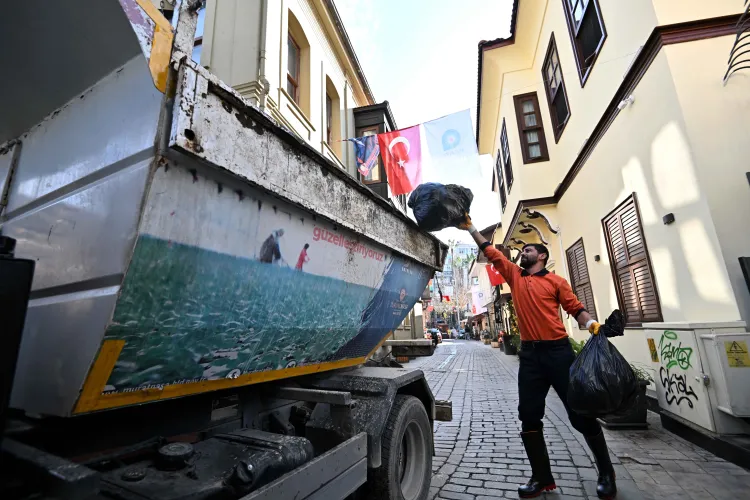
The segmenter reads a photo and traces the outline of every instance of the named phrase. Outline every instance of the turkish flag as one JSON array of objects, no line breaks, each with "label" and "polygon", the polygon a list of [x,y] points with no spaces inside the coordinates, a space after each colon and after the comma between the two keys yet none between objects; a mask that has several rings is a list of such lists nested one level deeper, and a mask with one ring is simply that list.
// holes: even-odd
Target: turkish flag
[{"label": "turkish flag", "polygon": [[400,195],[409,193],[421,183],[422,172],[421,165],[421,153],[420,130],[419,125],[405,129],[379,134],[378,139],[389,186],[393,195]]},{"label": "turkish flag", "polygon": [[443,297],[443,301],[446,302],[451,302],[451,300],[450,296],[444,295]]},{"label": "turkish flag", "polygon": [[486,268],[491,286],[497,286],[501,285],[506,282],[501,275],[494,267],[492,264],[486,264]]}]

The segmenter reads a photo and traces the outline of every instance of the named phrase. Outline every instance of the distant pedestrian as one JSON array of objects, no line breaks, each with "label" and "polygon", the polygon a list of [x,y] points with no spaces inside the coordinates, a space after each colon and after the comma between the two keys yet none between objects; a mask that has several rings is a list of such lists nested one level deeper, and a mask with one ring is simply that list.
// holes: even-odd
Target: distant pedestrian
[{"label": "distant pedestrian", "polygon": [[548,249],[542,244],[525,244],[521,252],[520,267],[511,262],[476,230],[467,213],[466,222],[459,227],[468,230],[480,249],[509,285],[516,311],[521,340],[518,383],[519,401],[519,418],[522,424],[521,436],[532,470],[531,478],[517,489],[520,498],[533,498],[556,487],[543,434],[543,421],[546,397],[551,385],[563,402],[572,426],[582,434],[593,453],[598,468],[597,497],[611,500],[616,494],[615,474],[602,429],[596,419],[582,416],[571,410],[567,403],[567,394],[570,368],[575,358],[568,335],[559,315],[560,306],[593,334],[599,334],[599,325],[586,310],[565,279],[547,271]]},{"label": "distant pedestrian", "polygon": [[303,265],[308,262],[309,262],[309,259],[307,255],[307,250],[309,249],[309,245],[307,242],[304,246],[304,247],[300,253],[295,269],[302,271],[303,269]]},{"label": "distant pedestrian", "polygon": [[284,229],[280,229],[273,232],[263,243],[260,250],[259,261],[265,263],[276,263],[278,262],[285,263],[280,251],[279,239],[284,235]]}]

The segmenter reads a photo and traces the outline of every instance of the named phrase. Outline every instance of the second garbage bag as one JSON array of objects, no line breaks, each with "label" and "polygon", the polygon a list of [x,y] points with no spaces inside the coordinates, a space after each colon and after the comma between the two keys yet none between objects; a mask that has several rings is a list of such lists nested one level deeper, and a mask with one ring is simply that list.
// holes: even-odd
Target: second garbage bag
[{"label": "second garbage bag", "polygon": [[408,206],[412,209],[417,222],[420,228],[429,231],[438,231],[450,227],[456,226],[465,220],[465,214],[469,213],[470,208],[473,198],[473,194],[469,189],[453,184],[425,183],[418,186],[411,194],[408,201]]},{"label": "second garbage bag", "polygon": [[570,368],[570,379],[567,396],[568,403],[571,409],[581,415],[591,417],[617,416],[628,413],[636,403],[638,395],[638,382],[634,371],[626,360],[608,339],[606,334],[592,335]]}]

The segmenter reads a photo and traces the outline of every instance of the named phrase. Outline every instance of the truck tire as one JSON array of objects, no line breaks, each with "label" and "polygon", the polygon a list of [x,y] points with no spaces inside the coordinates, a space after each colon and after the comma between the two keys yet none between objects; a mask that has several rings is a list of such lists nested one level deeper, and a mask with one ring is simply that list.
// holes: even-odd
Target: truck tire
[{"label": "truck tire", "polygon": [[365,491],[366,498],[373,499],[402,500],[426,500],[430,486],[432,467],[432,428],[424,406],[420,400],[413,396],[397,395],[385,426],[381,441],[381,450],[382,462],[380,467],[370,471]]}]

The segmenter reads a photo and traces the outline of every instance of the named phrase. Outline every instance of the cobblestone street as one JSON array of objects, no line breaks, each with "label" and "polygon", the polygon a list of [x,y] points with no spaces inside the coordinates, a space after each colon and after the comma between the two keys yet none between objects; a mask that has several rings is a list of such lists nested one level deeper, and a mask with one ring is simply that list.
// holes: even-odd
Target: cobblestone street
[{"label": "cobblestone street", "polygon": [[[530,470],[519,435],[520,423],[517,419],[517,378],[518,359],[475,341],[447,341],[438,346],[434,356],[410,361],[407,367],[423,369],[437,399],[450,399],[453,403],[453,422],[437,422],[435,437],[436,455],[433,462],[433,476],[430,498],[461,500],[486,500],[500,498],[517,498],[516,489]],[[750,473],[662,429],[658,415],[649,412],[649,431],[605,431],[617,475],[618,499],[731,499],[750,498]],[[596,470],[583,437],[570,426],[562,403],[551,389],[544,421],[546,439],[558,490],[545,496],[549,499],[578,498],[596,498]]]}]

